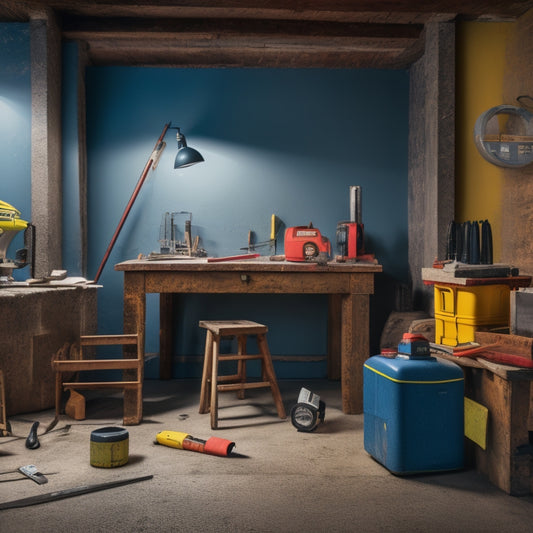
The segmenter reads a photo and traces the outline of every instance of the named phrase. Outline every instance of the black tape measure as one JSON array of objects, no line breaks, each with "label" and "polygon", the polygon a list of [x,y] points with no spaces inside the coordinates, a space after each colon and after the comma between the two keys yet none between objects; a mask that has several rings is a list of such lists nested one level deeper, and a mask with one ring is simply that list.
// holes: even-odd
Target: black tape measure
[{"label": "black tape measure", "polygon": [[298,398],[298,403],[293,406],[291,410],[291,421],[294,427],[296,427],[298,431],[309,432],[315,430],[319,423],[324,421],[325,417],[325,403],[320,399],[319,395],[313,393],[305,388],[301,388]]}]

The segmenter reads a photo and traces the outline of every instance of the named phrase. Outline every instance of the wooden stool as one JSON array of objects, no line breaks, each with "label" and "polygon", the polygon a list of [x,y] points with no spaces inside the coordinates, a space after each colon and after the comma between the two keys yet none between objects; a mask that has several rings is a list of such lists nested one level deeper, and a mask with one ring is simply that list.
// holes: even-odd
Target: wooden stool
[{"label": "wooden stool", "polygon": [[[200,404],[199,412],[203,414],[210,411],[211,428],[215,430],[218,426],[218,392],[237,391],[240,399],[244,398],[244,390],[250,389],[270,387],[279,417],[283,419],[287,417],[277,382],[271,357],[266,338],[268,328],[264,325],[245,320],[222,320],[220,321],[200,321],[199,326],[207,330],[204,365],[201,385]],[[257,382],[246,382],[246,362],[250,360],[261,360],[262,380]],[[238,354],[220,354],[220,340],[225,337],[237,337],[238,345]],[[222,361],[237,361],[238,365],[236,374],[229,376],[218,376],[218,364]],[[249,335],[256,335],[259,350],[259,354],[250,355],[246,353],[246,342]]]},{"label": "wooden stool", "polygon": [[[142,395],[143,373],[144,364],[142,347],[137,334],[123,334],[121,335],[91,335],[81,336],[78,343],[69,346],[68,342],[58,353],[52,361],[52,367],[56,374],[55,406],[57,418],[61,412],[61,399],[63,390],[116,389],[131,393],[132,400],[131,405],[124,399],[124,408],[123,425],[136,425],[142,421]],[[71,376],[76,373],[96,370],[122,370],[124,379],[120,381],[104,381],[94,382],[72,381],[64,381],[64,374]],[[112,359],[92,359],[84,358],[84,348],[93,348],[99,346],[116,346],[129,347],[130,353],[124,354],[122,358]],[[73,395],[71,399],[77,398],[78,405],[73,407],[74,418],[79,419],[84,419],[84,398],[80,395]]]}]

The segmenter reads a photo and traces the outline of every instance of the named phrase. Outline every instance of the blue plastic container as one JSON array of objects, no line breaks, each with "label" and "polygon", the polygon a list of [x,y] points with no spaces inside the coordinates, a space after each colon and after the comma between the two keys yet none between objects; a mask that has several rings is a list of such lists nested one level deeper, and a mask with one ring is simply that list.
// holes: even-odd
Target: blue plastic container
[{"label": "blue plastic container", "polygon": [[364,449],[394,474],[409,474],[460,469],[464,462],[464,381],[462,369],[456,364],[431,357],[417,357],[399,356],[391,358],[378,355],[370,358],[364,363]]}]

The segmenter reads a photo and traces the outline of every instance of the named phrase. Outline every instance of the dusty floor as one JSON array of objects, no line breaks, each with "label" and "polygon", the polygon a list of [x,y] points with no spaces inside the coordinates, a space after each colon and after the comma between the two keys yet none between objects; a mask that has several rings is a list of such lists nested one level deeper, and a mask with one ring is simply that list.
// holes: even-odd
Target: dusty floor
[{"label": "dusty floor", "polygon": [[[306,383],[281,381],[280,385],[287,411],[295,404],[301,385],[319,394],[326,403],[326,421],[313,433],[298,433],[289,421],[278,419],[268,391],[254,391],[244,402],[227,393],[221,397],[220,430],[210,430],[209,415],[198,415],[199,383],[194,381],[147,381],[145,385],[144,422],[138,426],[129,426],[129,462],[118,468],[96,468],[90,465],[90,435],[93,430],[105,426],[121,426],[121,398],[96,396],[87,403],[87,419],[79,422],[62,417],[54,431],[43,436],[44,427],[53,419],[53,410],[10,418],[13,433],[23,438],[0,438],[0,472],[16,469],[21,465],[33,464],[48,477],[48,483],[40,486],[16,473],[0,475],[0,503],[81,486],[152,475],[149,480],[48,503],[0,511],[0,529],[3,533],[20,532],[123,531],[282,532],[516,532],[531,531],[533,520],[533,497],[514,497],[506,495],[473,470],[410,476],[393,476],[363,450],[363,415],[343,415],[341,408],[340,386],[337,382],[317,381]],[[215,435],[234,441],[238,457],[217,457],[153,444],[156,434],[163,430],[183,431],[203,440]],[[24,447],[32,422],[39,420],[39,449],[31,450]]]}]

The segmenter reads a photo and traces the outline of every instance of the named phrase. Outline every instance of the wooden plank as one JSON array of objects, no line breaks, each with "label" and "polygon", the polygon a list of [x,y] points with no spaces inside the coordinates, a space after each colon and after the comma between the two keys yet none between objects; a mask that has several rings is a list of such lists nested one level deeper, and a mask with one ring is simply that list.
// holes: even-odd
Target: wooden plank
[{"label": "wooden plank", "polygon": [[81,345],[86,346],[94,346],[117,345],[122,345],[126,344],[131,345],[136,345],[138,341],[138,334],[122,334],[120,335],[84,335],[80,337],[80,341]]},{"label": "wooden plank", "polygon": [[201,320],[199,323],[199,327],[207,329],[211,331],[215,334],[223,337],[227,336],[242,335],[255,335],[268,332],[267,326],[254,322],[246,320]]},{"label": "wooden plank", "polygon": [[480,331],[475,331],[475,341],[483,345],[486,344],[501,344],[502,348],[498,350],[495,348],[496,351],[500,351],[527,356],[529,359],[533,358],[533,338],[516,335],[504,334]]},{"label": "wooden plank", "polygon": [[[114,382],[108,381],[110,382],[66,382],[62,384],[65,389],[102,389],[100,390],[109,389],[123,389],[131,391],[136,390],[138,391],[141,384],[136,381],[118,381]],[[126,417],[123,418],[126,420]]]},{"label": "wooden plank", "polygon": [[52,366],[56,371],[65,372],[69,372],[95,370],[115,370],[136,369],[140,368],[139,359],[125,359],[107,359],[85,360],[73,360],[53,361]]},{"label": "wooden plank", "polygon": [[295,272],[358,273],[373,273],[382,271],[382,266],[376,263],[363,262],[357,263],[340,263],[332,262],[322,265],[312,262],[283,262],[263,260],[240,261],[216,263],[209,263],[204,259],[164,260],[160,261],[138,260],[129,260],[116,264],[114,268],[118,271],[143,272],[157,271],[188,272],[274,272],[278,273]]}]

